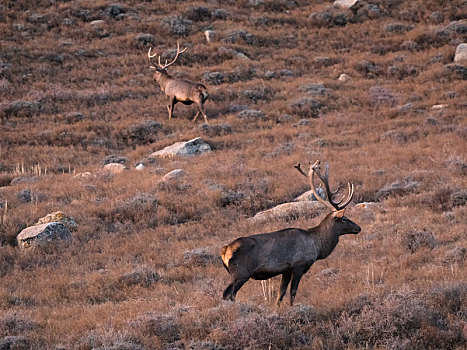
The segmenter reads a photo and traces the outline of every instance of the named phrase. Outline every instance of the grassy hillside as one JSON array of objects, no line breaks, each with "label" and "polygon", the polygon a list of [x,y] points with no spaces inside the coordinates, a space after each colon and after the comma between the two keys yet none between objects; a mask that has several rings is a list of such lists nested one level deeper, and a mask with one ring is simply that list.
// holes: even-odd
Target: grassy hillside
[{"label": "grassy hillside", "polygon": [[[467,339],[467,284],[466,280],[467,122],[467,68],[453,62],[456,47],[467,40],[466,1],[405,1],[369,0],[351,9],[333,8],[333,1],[278,0],[144,1],[28,1],[1,1],[0,15],[0,348],[39,349],[386,349],[463,349]],[[362,227],[360,235],[343,237],[330,257],[316,263],[302,279],[294,307],[275,307],[271,296],[278,290],[278,277],[266,283],[248,281],[238,294],[236,304],[220,300],[229,278],[219,258],[219,249],[237,237],[288,227],[310,227],[319,223],[324,212],[260,221],[248,220],[256,213],[290,201],[310,187],[292,165],[313,163],[317,159],[330,162],[332,186],[353,182],[357,191],[346,215]],[[165,96],[154,81],[146,55],[149,47],[170,60],[178,43],[187,50],[169,72],[203,83],[210,90],[206,107],[209,123],[191,122],[196,107],[176,104],[174,118],[168,120]],[[58,245],[54,251],[21,251],[16,244],[16,235],[39,219],[57,210],[72,216],[78,225],[70,245]],[[201,156],[148,159],[151,152],[197,137],[203,138],[214,150]],[[119,158],[129,169],[117,175],[103,171],[104,163]],[[173,169],[184,169],[184,176],[170,181],[160,180]],[[213,30],[215,38],[208,43],[204,31]],[[366,208],[353,206],[368,201]],[[144,162],[143,171],[134,167]]]}]

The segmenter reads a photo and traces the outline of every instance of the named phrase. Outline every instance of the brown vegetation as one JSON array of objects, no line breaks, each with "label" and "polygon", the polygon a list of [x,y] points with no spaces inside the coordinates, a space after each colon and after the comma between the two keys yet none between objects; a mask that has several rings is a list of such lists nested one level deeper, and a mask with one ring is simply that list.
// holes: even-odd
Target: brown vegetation
[{"label": "brown vegetation", "polygon": [[[116,349],[358,349],[462,349],[465,345],[467,317],[466,251],[467,179],[466,68],[452,62],[457,45],[466,41],[465,2],[371,0],[354,10],[334,9],[331,1],[274,0],[142,2],[138,1],[18,1],[0,3],[0,326],[0,347],[79,349],[105,348]],[[277,308],[264,296],[259,281],[246,284],[237,295],[237,303],[220,301],[228,278],[217,251],[237,237],[289,227],[311,227],[322,219],[299,217],[261,222],[246,220],[260,211],[291,200],[308,189],[293,167],[299,160],[329,160],[335,179],[355,184],[354,202],[372,202],[365,208],[349,208],[348,216],[362,227],[360,235],[343,239],[330,257],[315,264],[301,282],[295,306]],[[210,96],[205,105],[210,125],[191,123],[191,107],[177,106],[176,117],[167,121],[166,98],[152,79],[146,54],[150,45],[170,61],[174,43],[190,48],[170,73],[206,84]],[[70,245],[51,252],[22,252],[14,245],[17,234],[44,216],[59,210],[73,217],[78,225]],[[214,151],[194,158],[147,159],[148,155],[171,144],[202,136]],[[129,170],[117,175],[101,172],[107,158],[125,163]],[[185,176],[161,183],[164,174],[182,167]],[[205,29],[216,32],[216,39],[206,43]],[[347,82],[337,80],[343,72],[352,78]],[[276,278],[269,287],[277,291],[279,282]],[[147,166],[139,172],[134,168],[140,162]]]}]

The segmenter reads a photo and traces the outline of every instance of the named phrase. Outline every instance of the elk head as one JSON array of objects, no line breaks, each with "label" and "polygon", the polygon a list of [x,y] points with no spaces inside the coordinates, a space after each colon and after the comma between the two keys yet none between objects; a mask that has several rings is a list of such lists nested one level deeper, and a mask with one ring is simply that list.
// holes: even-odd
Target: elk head
[{"label": "elk head", "polygon": [[[161,64],[161,55],[156,54],[155,52],[152,56],[151,53],[151,48],[152,50],[151,46],[148,51],[148,58],[150,65],[151,63],[150,68],[151,69],[155,70],[154,79],[159,82],[161,75],[166,74],[167,74],[167,68],[176,62],[180,54],[186,51],[188,47],[186,47],[182,50],[180,50],[180,46],[178,42],[177,45],[177,50],[175,58],[169,63],[168,63],[166,59],[165,64]],[[155,66],[151,60],[151,59],[155,57],[156,55],[158,60],[156,64]]]}]

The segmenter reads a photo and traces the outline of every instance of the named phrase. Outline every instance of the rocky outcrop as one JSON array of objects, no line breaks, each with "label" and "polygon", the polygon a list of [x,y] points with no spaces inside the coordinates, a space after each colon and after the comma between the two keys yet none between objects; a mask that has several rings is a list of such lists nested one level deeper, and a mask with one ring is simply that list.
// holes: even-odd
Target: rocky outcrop
[{"label": "rocky outcrop", "polygon": [[198,155],[209,152],[212,150],[209,144],[199,137],[198,137],[191,140],[183,142],[178,142],[161,150],[160,150],[153,153],[148,157],[153,158],[161,157],[159,158],[172,158],[176,156],[191,156]]},{"label": "rocky outcrop", "polygon": [[251,221],[256,222],[275,220],[283,220],[287,221],[296,219],[300,217],[310,218],[318,216],[321,213],[327,208],[319,202],[315,201],[300,201],[298,202],[293,202],[281,204],[277,206],[267,210],[257,213],[254,217],[250,218]]},{"label": "rocky outcrop", "polygon": [[21,231],[17,238],[18,246],[22,249],[34,248],[36,247],[47,248],[51,243],[63,241],[71,241],[71,234],[69,229],[63,224],[59,222],[49,222],[51,223],[46,223],[28,227]]}]

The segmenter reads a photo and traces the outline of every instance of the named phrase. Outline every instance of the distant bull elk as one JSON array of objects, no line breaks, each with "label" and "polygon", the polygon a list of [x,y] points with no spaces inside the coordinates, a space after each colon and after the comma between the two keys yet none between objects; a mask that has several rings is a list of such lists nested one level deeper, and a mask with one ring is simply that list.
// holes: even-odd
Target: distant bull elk
[{"label": "distant bull elk", "polygon": [[[223,293],[223,300],[234,300],[237,292],[250,278],[257,280],[265,280],[278,275],[282,275],[277,302],[278,306],[282,300],[291,280],[290,297],[290,305],[293,305],[294,300],[300,280],[316,260],[323,259],[330,255],[336,246],[341,235],[350,234],[357,234],[362,230],[359,226],[344,216],[345,207],[351,202],[355,188],[349,182],[347,195],[337,201],[333,200],[339,191],[331,192],[328,181],[329,171],[329,165],[325,162],[325,175],[321,174],[320,162],[316,161],[310,168],[308,175],[300,168],[300,164],[295,166],[299,172],[309,178],[312,191],[319,201],[333,210],[322,220],[318,226],[309,229],[291,228],[239,238],[221,249],[221,257],[225,267],[231,276],[231,282]],[[317,192],[314,180],[315,173],[325,186],[326,199],[322,198]]]},{"label": "distant bull elk", "polygon": [[169,114],[169,118],[170,120],[173,114],[174,105],[178,102],[188,105],[195,103],[198,109],[193,121],[195,121],[200,113],[204,116],[205,122],[208,123],[206,114],[203,106],[208,97],[208,93],[207,89],[204,85],[184,79],[175,78],[167,72],[167,68],[176,62],[180,54],[186,51],[187,47],[181,50],[178,42],[177,44],[177,52],[173,61],[169,63],[161,64],[161,58],[159,54],[157,66],[152,64],[151,59],[157,55],[157,53],[151,55],[151,48],[149,48],[148,55],[148,59],[151,64],[150,68],[155,70],[153,78],[160,86],[161,90],[165,93],[169,100],[169,104],[167,107]]}]

